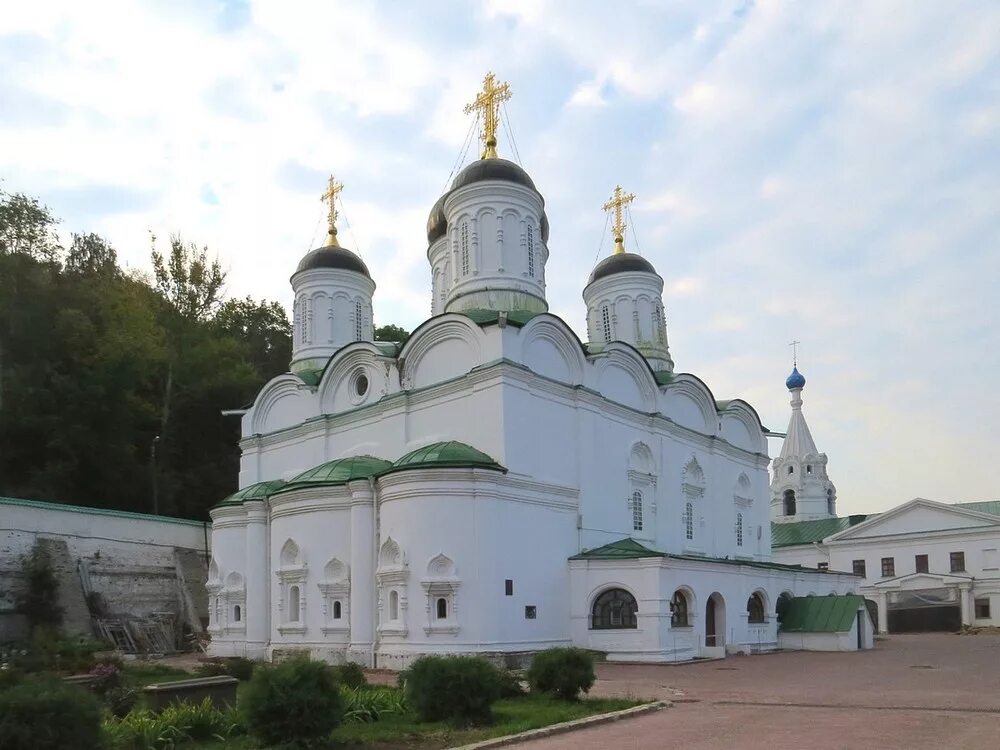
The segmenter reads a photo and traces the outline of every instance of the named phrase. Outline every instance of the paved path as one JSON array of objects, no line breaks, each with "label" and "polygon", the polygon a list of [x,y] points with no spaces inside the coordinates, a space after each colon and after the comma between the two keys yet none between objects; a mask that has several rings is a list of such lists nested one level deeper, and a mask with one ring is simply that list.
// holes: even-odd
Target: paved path
[{"label": "paved path", "polygon": [[652,715],[521,745],[527,750],[650,749],[676,746],[691,750],[722,748],[806,748],[818,750],[869,748],[912,750],[919,748],[1000,748],[1000,636],[927,635],[894,636],[871,652],[840,654],[792,652],[673,666],[601,665],[593,695],[650,697],[675,700],[675,707]]}]

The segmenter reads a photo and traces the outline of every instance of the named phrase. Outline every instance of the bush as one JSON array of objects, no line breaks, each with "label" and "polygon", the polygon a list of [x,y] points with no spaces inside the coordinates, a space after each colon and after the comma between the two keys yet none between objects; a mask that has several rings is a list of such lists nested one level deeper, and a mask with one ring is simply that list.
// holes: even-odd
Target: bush
[{"label": "bush", "polygon": [[102,747],[101,720],[101,709],[96,697],[83,688],[67,684],[57,678],[30,678],[0,693],[0,748],[7,750],[64,750],[69,747],[78,750],[97,750]]},{"label": "bush", "polygon": [[498,673],[500,680],[500,698],[513,698],[524,695],[525,691],[521,683],[522,681],[520,674],[508,669],[499,669]]},{"label": "bush", "polygon": [[386,686],[365,686],[355,687],[341,686],[346,708],[344,718],[344,723],[371,723],[379,720],[389,714],[403,714],[406,710],[406,704],[402,691],[398,688]]},{"label": "bush", "polygon": [[344,712],[343,699],[333,670],[329,665],[304,658],[296,658],[277,665],[264,665],[257,668],[240,696],[240,708],[248,730],[266,744],[294,743],[303,744],[326,735],[341,722]]},{"label": "bush", "polygon": [[593,665],[593,658],[590,653],[583,649],[567,647],[549,649],[536,654],[528,671],[528,680],[533,691],[548,693],[565,700],[576,700],[580,691],[587,693],[596,680]]},{"label": "bush", "polygon": [[101,643],[81,638],[63,638],[56,629],[45,627],[35,628],[30,642],[15,645],[10,650],[7,657],[11,666],[28,673],[48,671],[56,671],[64,673],[79,673],[89,671],[95,664],[94,653],[105,648]]},{"label": "bush", "polygon": [[103,703],[110,713],[116,717],[123,717],[132,711],[138,702],[139,696],[139,691],[129,686],[123,685],[110,689],[102,696]]},{"label": "bush", "polygon": [[501,680],[498,671],[491,663],[480,657],[464,656],[426,656],[418,659],[401,675],[407,704],[412,707],[422,721],[449,720],[456,723],[466,724],[487,723],[491,720],[491,706],[501,695]]},{"label": "bush", "polygon": [[367,679],[361,666],[353,662],[349,662],[334,668],[339,682],[343,685],[349,688],[358,688],[368,685]]},{"label": "bush", "polygon": [[59,584],[47,552],[37,540],[30,553],[22,558],[20,563],[23,585],[15,595],[15,608],[26,617],[32,630],[41,627],[59,628],[63,618],[63,610],[58,604],[58,594]]},{"label": "bush", "polygon": [[228,657],[221,659],[214,659],[203,662],[195,669],[196,673],[202,676],[231,676],[241,681],[251,680],[255,665],[254,661],[241,657]]},{"label": "bush", "polygon": [[11,688],[23,682],[25,678],[24,672],[19,669],[13,667],[9,667],[4,669],[0,669],[0,692]]}]

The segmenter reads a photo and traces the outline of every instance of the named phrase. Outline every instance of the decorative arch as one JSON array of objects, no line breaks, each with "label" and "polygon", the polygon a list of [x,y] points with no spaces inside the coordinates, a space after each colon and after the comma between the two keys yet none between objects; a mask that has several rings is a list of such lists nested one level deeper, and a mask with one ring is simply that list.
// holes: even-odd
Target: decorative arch
[{"label": "decorative arch", "polygon": [[407,634],[408,586],[409,574],[404,553],[401,547],[390,535],[379,548],[379,565],[376,573],[379,619],[378,631],[382,636],[404,638]]},{"label": "decorative arch", "polygon": [[336,557],[332,557],[324,566],[324,579],[317,584],[322,600],[323,624],[321,631],[326,635],[350,633],[350,567]]},{"label": "decorative arch", "polygon": [[[646,413],[657,412],[657,402],[658,386],[653,376],[647,361],[634,347],[619,341],[614,341],[607,345],[601,354],[595,356],[594,383],[597,389],[605,398]],[[635,390],[635,397],[629,399],[625,393],[616,393],[610,377],[617,371],[624,374],[630,381]]]},{"label": "decorative arch", "polygon": [[324,567],[324,580],[329,583],[337,583],[349,580],[349,567],[335,556],[328,561]]},{"label": "decorative arch", "polygon": [[442,552],[429,559],[425,577],[420,581],[425,594],[425,617],[424,631],[426,635],[440,634],[454,635],[460,628],[457,595],[461,584],[454,561]]},{"label": "decorative arch", "polygon": [[243,578],[241,574],[233,570],[226,578],[226,586],[228,589],[235,590],[242,589],[243,585]]},{"label": "decorative arch", "polygon": [[388,393],[388,379],[384,362],[386,358],[372,342],[364,341],[357,341],[346,345],[336,352],[325,369],[317,388],[317,395],[320,413],[333,414],[356,406],[345,393],[356,370],[363,368],[371,384],[364,401],[369,402],[377,400]]},{"label": "decorative arch", "polygon": [[279,587],[279,597],[278,601],[279,619],[278,631],[283,634],[302,634],[306,632],[306,615],[308,598],[305,587],[307,572],[304,556],[300,547],[293,539],[288,538],[282,546],[279,555],[279,567],[275,572]]},{"label": "decorative arch", "polygon": [[455,575],[455,565],[453,560],[443,553],[439,553],[430,560],[427,566],[427,575],[430,577],[451,577]]},{"label": "decorative arch", "polygon": [[747,620],[749,624],[766,624],[768,608],[766,593],[761,588],[753,592],[748,598],[746,607],[747,611]]},{"label": "decorative arch", "polygon": [[756,411],[750,404],[739,398],[726,402],[721,414],[721,430],[723,438],[735,446],[751,452],[762,453],[767,453],[766,439],[764,435],[764,428]]},{"label": "decorative arch", "polygon": [[538,374],[572,385],[578,385],[583,382],[586,360],[579,340],[560,318],[549,314],[542,314],[534,317],[519,331],[522,342],[522,359],[525,365]]},{"label": "decorative arch", "polygon": [[697,604],[696,598],[692,589],[687,586],[680,586],[674,592],[670,601],[671,623],[671,628],[689,627],[693,626],[694,614],[696,610]]},{"label": "decorative arch", "polygon": [[688,488],[704,490],[706,485],[706,481],[704,472],[696,457],[693,453],[682,470],[682,481],[686,493]]},{"label": "decorative arch", "polygon": [[635,596],[625,588],[617,587],[611,587],[602,589],[593,600],[591,607],[591,630],[604,630],[637,629],[638,606]]},{"label": "decorative arch", "polygon": [[212,556],[209,568],[209,574],[208,578],[209,582],[221,580],[220,567],[216,559]]},{"label": "decorative arch", "polygon": [[665,387],[661,410],[663,414],[679,424],[702,434],[714,436],[718,429],[718,416],[714,396],[706,384],[694,375],[682,373],[675,375],[672,381]]},{"label": "decorative arch", "polygon": [[313,397],[301,379],[291,374],[284,374],[273,379],[262,388],[248,414],[251,434],[265,434],[296,425],[313,415],[315,411]]},{"label": "decorative arch", "polygon": [[303,560],[301,550],[295,541],[288,537],[281,549],[279,557],[281,568],[291,568],[303,566]]},{"label": "decorative arch", "polygon": [[645,474],[651,475],[656,474],[656,465],[652,450],[647,444],[641,441],[636,441],[631,446],[630,451],[629,466],[630,470]]},{"label": "decorative arch", "polygon": [[[400,370],[401,385],[404,390],[430,385],[467,373],[482,362],[483,333],[479,326],[465,316],[452,313],[448,313],[429,320],[414,331],[404,345],[398,359]],[[437,349],[440,356],[429,358],[429,353]],[[431,367],[432,360],[436,367]]]},{"label": "decorative arch", "polygon": [[379,567],[382,568],[404,567],[404,559],[401,547],[390,535],[380,548],[379,557]]}]

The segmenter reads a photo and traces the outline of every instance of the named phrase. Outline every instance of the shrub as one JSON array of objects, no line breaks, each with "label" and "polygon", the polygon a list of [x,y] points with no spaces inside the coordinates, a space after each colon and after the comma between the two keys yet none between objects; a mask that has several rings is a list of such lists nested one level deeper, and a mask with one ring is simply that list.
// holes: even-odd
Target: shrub
[{"label": "shrub", "polygon": [[464,724],[487,723],[491,720],[491,706],[500,697],[501,681],[498,671],[491,663],[480,657],[464,656],[426,656],[418,659],[401,676],[404,686],[404,693],[407,704],[412,707],[422,721],[436,721],[445,719]]},{"label": "shrub", "polygon": [[326,735],[341,722],[344,713],[343,700],[332,668],[326,664],[304,658],[296,658],[277,665],[264,665],[257,668],[240,697],[240,708],[248,730],[266,744],[293,743],[303,744]]},{"label": "shrub", "polygon": [[110,691],[114,689],[119,688],[124,684],[124,677],[122,669],[116,664],[109,662],[97,663],[90,671],[88,675],[92,678],[91,689],[97,694],[103,697]]},{"label": "shrub", "polygon": [[499,669],[498,673],[500,680],[500,698],[512,698],[524,695],[525,691],[522,685],[522,679],[520,674],[508,669]]},{"label": "shrub", "polygon": [[108,689],[102,697],[105,706],[112,715],[116,717],[123,717],[133,710],[138,702],[139,695],[139,691],[134,688],[124,685]]},{"label": "shrub", "polygon": [[358,688],[368,685],[367,679],[362,668],[357,663],[349,662],[334,668],[339,682],[343,685],[350,688]]},{"label": "shrub", "polygon": [[198,675],[207,677],[220,676],[228,676],[228,671],[226,666],[222,661],[213,660],[201,663],[196,667],[195,671]]},{"label": "shrub", "polygon": [[406,703],[402,691],[398,688],[386,686],[365,686],[355,687],[341,686],[345,705],[344,723],[371,723],[379,720],[389,714],[403,714],[406,709]]},{"label": "shrub", "polygon": [[231,676],[241,681],[248,681],[252,676],[255,665],[254,661],[241,657],[228,657],[221,659],[214,659],[203,662],[195,670],[197,674],[204,676]]},{"label": "shrub", "polygon": [[15,608],[26,617],[31,628],[46,627],[57,628],[62,624],[63,610],[58,604],[58,593],[59,585],[48,554],[37,541],[32,548],[31,552],[23,557],[20,564],[23,585],[15,595]]},{"label": "shrub", "polygon": [[30,678],[0,693],[0,748],[7,750],[64,750],[69,747],[78,750],[97,750],[102,747],[101,710],[97,698],[86,690],[54,678]]},{"label": "shrub", "polygon": [[145,709],[134,711],[119,719],[111,718],[105,722],[104,729],[114,750],[172,750],[176,745],[188,741],[224,740],[229,737],[242,733],[243,729],[236,713],[231,710],[219,711],[207,697],[201,704],[180,703],[169,706],[157,715]]},{"label": "shrub", "polygon": [[593,659],[590,653],[583,649],[567,647],[549,649],[536,654],[528,671],[528,680],[533,691],[548,693],[565,700],[576,700],[580,692],[588,692],[596,680],[593,665]]},{"label": "shrub", "polygon": [[8,667],[0,670],[0,693],[21,683],[25,678],[24,672],[17,668],[13,667]]}]

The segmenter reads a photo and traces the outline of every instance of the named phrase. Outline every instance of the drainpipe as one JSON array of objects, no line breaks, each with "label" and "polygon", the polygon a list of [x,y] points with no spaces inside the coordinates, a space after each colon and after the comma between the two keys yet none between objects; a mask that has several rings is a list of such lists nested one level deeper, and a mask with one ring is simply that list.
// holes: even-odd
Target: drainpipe
[{"label": "drainpipe", "polygon": [[377,572],[380,526],[379,506],[377,485],[374,477],[368,477],[372,500],[372,530],[373,535],[372,554],[372,584],[373,588],[371,625],[372,629],[372,643],[371,668],[377,668],[377,650],[379,646],[378,615],[378,593]]}]

